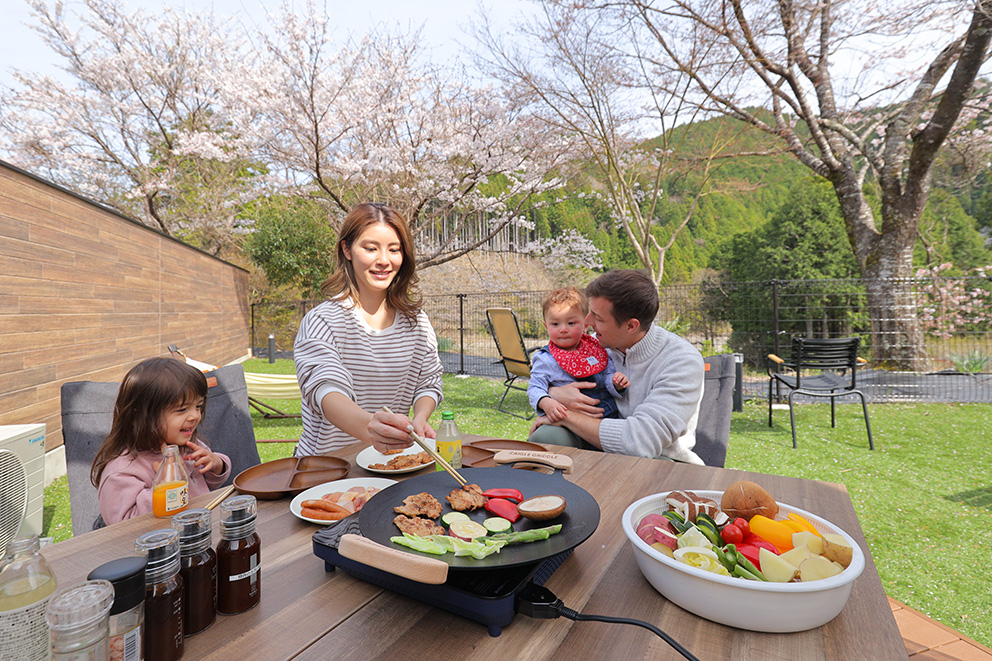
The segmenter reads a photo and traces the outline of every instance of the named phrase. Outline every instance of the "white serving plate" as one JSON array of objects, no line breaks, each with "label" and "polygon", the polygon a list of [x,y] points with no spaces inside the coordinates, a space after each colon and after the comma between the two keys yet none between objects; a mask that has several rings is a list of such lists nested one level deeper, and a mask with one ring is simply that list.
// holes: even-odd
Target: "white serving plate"
[{"label": "white serving plate", "polygon": [[[821,533],[837,533],[843,536],[854,550],[851,564],[839,574],[829,578],[805,583],[782,583],[762,582],[722,576],[676,561],[653,548],[636,535],[637,523],[648,514],[667,510],[664,500],[669,491],[645,497],[631,504],[623,514],[622,527],[634,550],[637,563],[643,575],[658,592],[677,605],[701,617],[736,628],[764,632],[795,632],[811,629],[827,623],[840,613],[849,598],[853,582],[864,570],[865,558],[860,546],[844,531],[824,519],[804,510],[779,502],[779,519],[791,511],[804,517]],[[692,490],[699,495],[720,502],[722,491]]]},{"label": "white serving plate", "polygon": [[306,500],[319,499],[325,494],[337,492],[343,492],[353,487],[375,487],[383,490],[397,481],[385,478],[362,477],[360,478],[351,478],[333,481],[312,487],[298,494],[290,503],[291,512],[302,520],[321,525],[328,525],[335,522],[309,518],[302,515],[302,502]]},{"label": "white serving plate", "polygon": [[[411,447],[398,454],[388,455],[383,454],[377,451],[374,447],[370,446],[359,452],[355,459],[356,463],[364,469],[370,472],[382,474],[400,474],[418,471],[435,464],[433,459],[429,462],[421,465],[399,470],[386,470],[369,468],[374,464],[386,464],[389,460],[398,456],[418,454],[424,450],[418,444],[414,443]],[[430,448],[436,449],[435,441],[432,439],[424,439]]]}]

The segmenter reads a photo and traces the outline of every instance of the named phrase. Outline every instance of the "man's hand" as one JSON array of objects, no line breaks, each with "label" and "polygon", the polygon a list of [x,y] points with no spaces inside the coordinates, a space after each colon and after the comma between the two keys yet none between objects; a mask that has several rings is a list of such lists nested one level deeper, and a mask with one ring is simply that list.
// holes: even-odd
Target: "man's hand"
[{"label": "man's hand", "polygon": [[546,415],[542,415],[535,418],[530,428],[529,435],[533,434],[536,429],[544,425],[555,425]]},{"label": "man's hand", "polygon": [[574,382],[561,386],[551,387],[548,394],[557,401],[565,405],[569,410],[581,412],[593,417],[602,417],[604,411],[599,405],[599,401],[582,393],[582,389],[596,387],[596,382]]}]

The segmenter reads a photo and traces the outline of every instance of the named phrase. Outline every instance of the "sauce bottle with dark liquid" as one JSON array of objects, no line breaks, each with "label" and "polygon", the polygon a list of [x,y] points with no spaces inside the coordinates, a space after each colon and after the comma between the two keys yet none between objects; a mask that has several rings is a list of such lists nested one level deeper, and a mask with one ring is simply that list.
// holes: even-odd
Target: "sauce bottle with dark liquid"
[{"label": "sauce bottle with dark liquid", "polygon": [[147,556],[145,610],[144,655],[145,661],[178,661],[184,654],[183,618],[184,585],[180,575],[179,534],[173,529],[163,529],[147,533],[139,537],[135,543],[136,552]]},{"label": "sauce bottle with dark liquid", "polygon": [[251,609],[259,603],[261,591],[260,552],[260,539],[255,530],[257,506],[255,496],[245,495],[227,499],[221,505],[222,517],[220,523],[221,540],[217,548],[217,612],[225,614],[233,614]]},{"label": "sauce bottle with dark liquid", "polygon": [[212,546],[212,512],[206,509],[190,509],[175,515],[172,520],[173,527],[179,534],[180,556],[180,575],[183,580],[185,594],[184,607],[184,632],[187,637],[204,630],[216,620],[217,583],[216,554]]}]

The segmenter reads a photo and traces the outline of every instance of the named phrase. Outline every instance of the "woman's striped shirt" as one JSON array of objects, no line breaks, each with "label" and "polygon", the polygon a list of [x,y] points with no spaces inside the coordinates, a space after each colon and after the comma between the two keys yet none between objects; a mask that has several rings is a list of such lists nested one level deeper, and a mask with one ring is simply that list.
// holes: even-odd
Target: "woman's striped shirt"
[{"label": "woman's striped shirt", "polygon": [[294,346],[294,357],[302,398],[303,431],[296,450],[298,456],[321,454],[354,443],[356,439],[337,428],[324,417],[318,398],[335,391],[345,394],[366,411],[373,413],[385,406],[396,412],[408,413],[414,402],[422,396],[431,396],[440,404],[442,397],[442,368],[438,354],[436,336],[426,314],[420,310],[415,320],[397,312],[392,326],[382,330],[372,329],[349,302],[328,301],[312,309],[301,322]]}]

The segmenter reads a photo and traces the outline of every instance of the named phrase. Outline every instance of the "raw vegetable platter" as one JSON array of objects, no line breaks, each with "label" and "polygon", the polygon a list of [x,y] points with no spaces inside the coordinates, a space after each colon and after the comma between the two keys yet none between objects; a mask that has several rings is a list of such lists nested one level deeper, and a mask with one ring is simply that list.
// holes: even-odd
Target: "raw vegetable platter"
[{"label": "raw vegetable platter", "polygon": [[[666,511],[665,492],[645,497],[631,504],[624,513],[621,526],[633,546],[638,565],[644,575],[656,590],[675,604],[706,619],[747,630],[770,632],[789,632],[806,630],[826,623],[838,615],[846,604],[853,582],[864,569],[865,559],[861,548],[848,534],[828,521],[804,510],[779,502],[779,517],[792,512],[803,517],[822,533],[837,533],[844,537],[853,549],[852,560],[848,567],[835,576],[805,583],[779,583],[747,580],[720,575],[679,562],[650,546],[636,534],[637,525],[645,515]],[[692,490],[699,496],[713,499],[719,504],[723,491]]]},{"label": "raw vegetable platter", "polygon": [[[505,546],[500,551],[480,560],[451,554],[435,555],[420,552],[391,542],[389,538],[401,535],[393,520],[397,514],[392,509],[400,505],[407,496],[424,492],[430,493],[444,505],[442,516],[452,510],[445,498],[452,490],[460,488],[457,482],[445,471],[423,474],[409,478],[385,489],[368,501],[359,514],[359,523],[363,536],[387,547],[446,562],[450,569],[475,570],[515,566],[539,561],[572,549],[586,540],[598,527],[600,516],[599,505],[587,491],[568,481],[558,472],[552,475],[502,466],[494,468],[463,468],[458,471],[470,484],[478,484],[483,490],[503,488],[519,489],[525,499],[545,495],[558,495],[565,498],[567,505],[563,514],[553,520],[533,521],[522,518],[513,524],[513,530],[520,531],[562,523],[562,531],[545,540]],[[465,513],[480,524],[493,515],[483,509]]]}]

